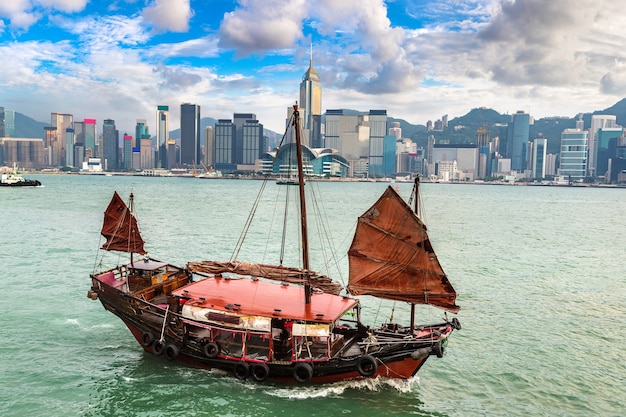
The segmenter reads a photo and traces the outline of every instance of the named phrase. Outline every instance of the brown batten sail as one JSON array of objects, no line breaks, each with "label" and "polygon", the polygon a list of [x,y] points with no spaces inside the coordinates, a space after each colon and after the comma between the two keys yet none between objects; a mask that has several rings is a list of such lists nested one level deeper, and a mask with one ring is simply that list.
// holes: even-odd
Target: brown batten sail
[{"label": "brown batten sail", "polygon": [[132,212],[116,191],[114,194],[104,214],[104,220],[101,233],[107,240],[101,248],[108,251],[116,251],[141,254],[145,254],[144,246],[144,242],[139,230],[136,218]]},{"label": "brown batten sail", "polygon": [[306,280],[303,270],[296,268],[238,261],[223,262],[215,261],[201,261],[197,262],[189,262],[186,267],[193,272],[200,273],[211,274],[234,273],[232,274],[244,275],[303,285],[307,279],[312,288],[316,288],[326,293],[338,295],[341,290],[341,286],[330,278],[324,275],[310,271]]},{"label": "brown batten sail", "polygon": [[387,299],[404,301],[415,304],[428,304],[456,313],[460,308],[455,304],[456,294],[437,258],[430,243],[425,225],[392,187],[388,187],[378,201],[358,219],[357,229],[349,252],[349,279],[348,292],[353,295],[369,295]]}]

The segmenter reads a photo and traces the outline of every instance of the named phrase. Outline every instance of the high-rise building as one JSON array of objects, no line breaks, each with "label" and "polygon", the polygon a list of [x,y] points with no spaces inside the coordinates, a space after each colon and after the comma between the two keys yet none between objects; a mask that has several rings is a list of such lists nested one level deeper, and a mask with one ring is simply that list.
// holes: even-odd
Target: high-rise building
[{"label": "high-rise building", "polygon": [[49,165],[54,166],[62,166],[66,165],[66,158],[65,149],[66,145],[65,140],[66,129],[73,128],[73,115],[53,112],[51,115],[51,126],[55,130],[49,130],[50,136],[47,135],[46,140],[46,144],[48,151]]},{"label": "high-rise building", "polygon": [[233,122],[235,126],[235,133],[233,149],[234,149],[234,163],[246,165],[254,165],[256,160],[261,157],[263,149],[263,125],[258,122],[255,114],[249,113],[234,113]]},{"label": "high-rise building", "polygon": [[200,106],[195,104],[183,103],[181,106],[180,149],[180,162],[182,165],[193,166],[199,165],[201,160],[201,152],[200,145],[201,129]]},{"label": "high-rise building", "polygon": [[540,134],[533,142],[532,167],[532,178],[538,179],[542,179],[546,177],[546,167],[547,145],[547,139]]},{"label": "high-rise building", "polygon": [[317,72],[312,65],[312,53],[311,55],[309,66],[302,79],[300,86],[300,96],[299,111],[303,118],[303,126],[304,133],[303,144],[314,148],[318,148],[322,147],[321,123],[322,107],[322,90],[320,78]]},{"label": "high-rise building", "polygon": [[215,125],[215,132],[214,161],[217,169],[234,170],[236,166],[234,146],[235,126],[231,119],[219,119]]},{"label": "high-rise building", "polygon": [[[395,171],[395,167],[389,172],[376,172],[382,170],[386,171],[389,169],[388,164],[385,164],[385,148],[389,151],[389,143],[385,146],[385,138],[387,135],[387,114],[386,110],[370,110],[369,115],[370,130],[369,131],[368,172],[369,177],[382,177],[391,175]],[[395,141],[394,139],[393,153],[394,151],[393,159],[395,162]],[[389,160],[389,154],[386,159]]]},{"label": "high-rise building", "polygon": [[167,153],[166,149],[167,145],[167,140],[169,137],[169,107],[165,105],[157,105],[156,120],[156,154],[155,156],[157,168],[167,168]]},{"label": "high-rise building", "polygon": [[205,146],[204,159],[205,165],[209,168],[215,166],[215,129],[211,126],[206,126],[204,133],[204,142]]},{"label": "high-rise building", "polygon": [[402,130],[399,122],[392,122],[388,134],[395,137],[396,138],[399,142],[402,138]]},{"label": "high-rise building", "polygon": [[490,133],[487,129],[479,128],[476,133],[476,140],[477,146],[479,150],[478,156],[477,173],[477,178],[484,178],[491,175],[491,167],[492,161],[491,154]]},{"label": "high-rise building", "polygon": [[129,171],[133,169],[133,136],[125,134],[123,136],[123,168],[125,171]]},{"label": "high-rise building", "polygon": [[529,140],[530,120],[530,115],[523,111],[519,111],[513,115],[511,123],[507,126],[507,157],[511,157],[511,169],[519,172],[523,172],[527,165],[527,153],[526,155],[527,144]]},{"label": "high-rise building", "polygon": [[572,181],[580,181],[584,179],[587,173],[587,160],[588,138],[588,132],[577,129],[565,129],[561,135],[560,166],[558,171],[560,176],[564,177]]},{"label": "high-rise building", "polygon": [[72,167],[76,166],[74,159],[75,133],[73,128],[67,128],[65,131],[65,166]]},{"label": "high-rise building", "polygon": [[96,119],[83,119],[84,129],[84,143],[85,153],[87,158],[95,157],[99,155],[96,142]]},{"label": "high-rise building", "polygon": [[0,137],[15,137],[15,114],[14,110],[8,109],[0,106]]},{"label": "high-rise building", "polygon": [[149,136],[147,122],[145,119],[137,119],[136,121],[135,134],[135,148],[139,149],[141,146],[141,139],[148,138],[149,138]]},{"label": "high-rise building", "polygon": [[616,155],[616,151],[620,138],[623,137],[624,129],[620,127],[614,127],[612,128],[600,128],[596,133],[596,156],[596,177],[601,177],[606,179],[610,178],[611,165]]},{"label": "high-rise building", "polygon": [[599,176],[603,176],[604,172],[597,171],[598,155],[598,129],[615,128],[619,127],[616,122],[616,115],[591,115],[591,123],[588,135],[589,145],[589,154],[588,167],[589,175],[593,177]]},{"label": "high-rise building", "polygon": [[119,133],[115,125],[115,121],[107,118],[103,123],[103,142],[102,163],[103,169],[111,171],[112,170],[117,170],[119,167],[118,154],[119,156]]}]

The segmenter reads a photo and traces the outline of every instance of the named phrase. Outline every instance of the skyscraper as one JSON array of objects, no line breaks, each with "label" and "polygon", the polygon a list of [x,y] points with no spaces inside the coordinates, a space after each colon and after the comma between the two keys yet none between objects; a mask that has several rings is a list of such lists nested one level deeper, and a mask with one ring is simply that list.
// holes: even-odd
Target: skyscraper
[{"label": "skyscraper", "polygon": [[46,138],[47,140],[46,145],[48,149],[49,164],[52,166],[63,166],[66,164],[65,143],[65,139],[66,129],[73,128],[73,115],[53,112],[51,115],[51,127],[55,129],[50,131],[50,136]]},{"label": "skyscraper", "polygon": [[156,157],[155,157],[157,168],[167,168],[167,153],[166,149],[167,145],[167,141],[169,134],[169,107],[165,105],[157,105],[156,120]]},{"label": "skyscraper", "polygon": [[533,143],[532,168],[532,178],[538,179],[542,179],[546,177],[546,167],[547,145],[547,139],[543,137],[540,133],[539,136],[534,139]]},{"label": "skyscraper", "polygon": [[[385,170],[385,136],[387,136],[387,114],[386,110],[370,110],[369,117],[370,128],[368,158],[368,174],[370,177],[374,177],[391,175],[394,172],[381,172]],[[389,145],[387,145],[387,149],[389,149]],[[395,153],[395,145],[393,149]]]},{"label": "skyscraper", "polygon": [[587,158],[588,136],[588,132],[577,129],[565,129],[561,135],[560,165],[559,170],[559,175],[564,177],[573,181],[583,180],[587,173]]},{"label": "skyscraper", "polygon": [[108,170],[115,170],[119,168],[119,160],[118,162],[119,148],[118,142],[119,140],[119,133],[116,128],[114,120],[106,119],[103,123],[103,142],[102,163],[103,169]]},{"label": "skyscraper", "polygon": [[214,162],[217,169],[234,169],[235,165],[234,150],[233,148],[234,144],[233,138],[235,137],[235,126],[231,119],[219,119],[215,125],[215,143]]},{"label": "skyscraper", "polygon": [[604,175],[604,172],[597,172],[598,154],[598,129],[613,128],[618,127],[615,115],[592,115],[591,120],[591,124],[588,135],[589,147],[589,156],[588,167],[589,175],[593,177],[600,175]]},{"label": "skyscraper", "polygon": [[84,129],[84,145],[86,157],[94,157],[98,156],[98,153],[96,145],[96,119],[83,119]]},{"label": "skyscraper", "polygon": [[300,86],[300,98],[299,109],[303,119],[303,128],[306,133],[303,143],[308,146],[315,148],[322,147],[321,125],[322,103],[322,91],[321,82],[318,74],[312,65],[312,55],[311,53],[310,64],[302,79]]},{"label": "skyscraper", "polygon": [[132,170],[133,166],[133,137],[129,135],[124,134],[123,139],[123,166],[124,170],[128,171]]},{"label": "skyscraper", "polygon": [[200,106],[195,104],[181,103],[180,152],[180,163],[183,165],[195,166],[200,164],[201,156],[200,141],[201,129]]},{"label": "skyscraper", "polygon": [[526,151],[529,138],[530,115],[523,111],[519,111],[512,116],[512,120],[507,129],[507,156],[511,158],[511,169],[522,173],[526,167],[527,156]]},{"label": "skyscraper", "polygon": [[14,110],[8,109],[0,106],[0,137],[15,137],[15,114]]},{"label": "skyscraper", "polygon": [[141,139],[149,137],[148,134],[148,128],[147,123],[145,119],[137,119],[136,121],[135,134],[135,148],[140,148],[141,146]]}]

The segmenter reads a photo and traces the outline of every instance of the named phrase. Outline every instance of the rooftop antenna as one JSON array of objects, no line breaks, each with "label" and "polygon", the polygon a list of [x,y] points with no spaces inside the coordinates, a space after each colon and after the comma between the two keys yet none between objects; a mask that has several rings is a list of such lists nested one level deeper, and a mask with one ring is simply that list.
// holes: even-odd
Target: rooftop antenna
[{"label": "rooftop antenna", "polygon": [[310,48],[310,66],[312,66],[312,43],[311,41]]}]

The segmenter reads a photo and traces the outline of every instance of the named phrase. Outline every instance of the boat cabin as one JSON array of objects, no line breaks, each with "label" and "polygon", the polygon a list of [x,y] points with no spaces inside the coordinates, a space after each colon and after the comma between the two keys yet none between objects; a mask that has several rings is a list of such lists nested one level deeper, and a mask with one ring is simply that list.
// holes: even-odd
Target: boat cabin
[{"label": "boat cabin", "polygon": [[223,356],[251,361],[273,362],[280,361],[325,361],[341,353],[346,345],[344,338],[353,333],[356,337],[359,309],[359,303],[357,299],[319,292],[313,294],[309,306],[305,305],[303,288],[296,285],[273,283],[253,278],[228,278],[217,275],[193,283],[172,292],[178,303],[178,309],[188,329],[188,336],[200,345],[213,344]]}]

